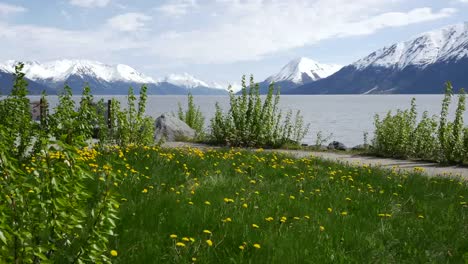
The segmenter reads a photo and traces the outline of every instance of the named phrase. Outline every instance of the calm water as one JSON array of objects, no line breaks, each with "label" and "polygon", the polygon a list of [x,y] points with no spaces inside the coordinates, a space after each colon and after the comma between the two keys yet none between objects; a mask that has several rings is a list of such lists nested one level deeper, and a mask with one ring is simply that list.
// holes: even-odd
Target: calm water
[{"label": "calm water", "polygon": [[[324,136],[332,135],[330,140],[338,140],[350,147],[363,143],[363,133],[368,131],[371,140],[373,129],[373,118],[376,113],[383,115],[390,110],[409,108],[412,96],[416,98],[419,114],[426,110],[431,114],[439,114],[443,95],[331,95],[282,95],[281,100],[280,107],[285,110],[291,109],[301,111],[304,117],[305,121],[311,124],[311,128],[308,134],[304,140],[304,143],[314,144],[316,139],[317,132],[321,131]],[[178,101],[185,107],[187,100],[186,96],[149,96],[147,107],[147,114],[156,117],[162,113],[167,112],[172,112],[176,113],[178,108]],[[205,115],[208,125],[210,118],[214,116],[215,107],[215,103],[219,102],[223,110],[227,111],[229,106],[228,97],[224,96],[195,96],[194,101]],[[50,96],[49,99],[52,108],[57,104],[57,97]],[[126,96],[117,96],[116,98],[124,104],[126,100]],[[96,99],[110,99],[110,96],[96,96]],[[451,110],[452,118],[456,102],[456,97]],[[468,122],[468,114],[465,112],[465,122]],[[31,97],[36,99],[39,97]]]}]

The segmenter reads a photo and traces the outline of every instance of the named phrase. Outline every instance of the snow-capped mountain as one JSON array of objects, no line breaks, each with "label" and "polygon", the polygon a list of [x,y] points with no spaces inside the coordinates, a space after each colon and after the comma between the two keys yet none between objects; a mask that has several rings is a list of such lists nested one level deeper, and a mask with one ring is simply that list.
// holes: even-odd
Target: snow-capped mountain
[{"label": "snow-capped mountain", "polygon": [[311,59],[305,57],[301,57],[293,60],[288,63],[277,73],[269,77],[264,81],[260,85],[260,92],[265,94],[268,90],[268,86],[273,82],[281,88],[281,92],[284,92],[302,85],[308,83],[316,81],[329,76],[339,70],[343,66],[331,64],[322,64],[315,61]]},{"label": "snow-capped mountain", "polygon": [[336,73],[326,78],[313,83],[306,84],[288,92],[298,94],[322,94],[327,93],[331,94],[372,93],[442,93],[445,81],[451,81],[456,90],[462,87],[468,87],[468,77],[466,73],[468,68],[468,22],[452,25],[436,30],[424,33],[408,40],[391,45],[378,50],[359,60],[343,68]]},{"label": "snow-capped mountain", "polygon": [[[130,66],[122,64],[110,65],[95,61],[85,60],[58,60],[44,63],[40,63],[36,61],[26,62],[25,61],[23,70],[27,77],[30,79],[38,81],[46,80],[56,82],[61,82],[66,81],[69,77],[74,75],[81,76],[90,76],[108,82],[114,82],[118,81],[140,83],[156,83],[153,79],[138,72]],[[17,61],[7,61],[5,68],[13,73]]]},{"label": "snow-capped mountain", "polygon": [[364,69],[368,67],[379,67],[392,68],[401,70],[409,66],[416,66],[422,68],[426,67],[437,62],[454,60],[458,60],[468,56],[468,21],[467,23],[454,25],[437,30],[424,33],[410,40],[394,44],[388,47],[383,48],[352,64],[358,69]]},{"label": "snow-capped mountain", "polygon": [[322,64],[315,61],[311,59],[305,57],[301,57],[291,61],[282,68],[280,72],[267,78],[265,81],[270,83],[272,82],[279,83],[277,82],[289,81],[298,84],[303,84],[309,82],[318,80],[329,76],[338,71],[342,66],[338,65],[330,64]]},{"label": "snow-capped mountain", "polygon": [[[156,80],[141,73],[129,66],[124,64],[110,65],[95,61],[85,60],[59,60],[55,61],[40,63],[36,61],[24,62],[24,66],[23,71],[29,80],[41,85],[41,88],[47,87],[46,91],[49,93],[55,93],[67,84],[71,87],[74,93],[80,93],[82,88],[87,82],[90,86],[95,94],[126,94],[129,87],[134,87],[136,91],[143,84],[148,85],[148,94],[187,94],[189,89],[194,94],[223,94],[227,92],[215,89],[205,82],[198,80],[194,77],[188,74],[178,75],[171,75],[161,80]],[[0,70],[4,75],[13,74],[15,66],[19,62],[11,60],[0,66]]]}]

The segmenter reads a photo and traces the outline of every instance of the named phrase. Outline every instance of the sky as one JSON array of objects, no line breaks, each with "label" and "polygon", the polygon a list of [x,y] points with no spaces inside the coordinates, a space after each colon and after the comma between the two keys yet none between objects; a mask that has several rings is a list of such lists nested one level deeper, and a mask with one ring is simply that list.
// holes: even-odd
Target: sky
[{"label": "sky", "polygon": [[319,62],[347,65],[380,48],[444,26],[468,21],[468,0],[158,0],[0,0],[0,61],[12,60],[27,61],[35,60],[42,62],[59,59],[81,59],[94,60],[109,64],[126,64],[153,78],[159,78],[171,73],[189,73],[204,81],[213,81],[224,84],[238,83],[243,74],[253,74],[258,82],[280,70],[287,62],[298,57],[308,57]]}]

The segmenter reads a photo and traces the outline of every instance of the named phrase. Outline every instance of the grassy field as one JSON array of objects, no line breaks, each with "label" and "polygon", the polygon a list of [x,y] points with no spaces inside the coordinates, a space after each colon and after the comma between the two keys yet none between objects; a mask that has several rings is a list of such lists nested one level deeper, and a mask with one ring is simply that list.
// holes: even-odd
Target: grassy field
[{"label": "grassy field", "polygon": [[467,184],[454,179],[428,178],[418,174],[402,175],[373,168],[347,167],[312,158],[296,160],[286,156],[258,151],[253,153],[234,150],[210,150],[203,152],[197,149],[167,149],[133,147],[89,160],[90,165],[111,163],[124,180],[118,187],[121,201],[118,226],[111,242],[114,263],[352,263],[462,263],[468,260]]}]

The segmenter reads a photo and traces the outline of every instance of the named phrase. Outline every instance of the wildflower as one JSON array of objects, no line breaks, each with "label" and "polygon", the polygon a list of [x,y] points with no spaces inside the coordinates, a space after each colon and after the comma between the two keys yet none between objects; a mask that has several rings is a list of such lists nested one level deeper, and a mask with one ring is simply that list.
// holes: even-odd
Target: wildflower
[{"label": "wildflower", "polygon": [[351,198],[348,197],[344,199],[347,201],[351,201]]},{"label": "wildflower", "polygon": [[210,234],[211,234],[213,233],[209,230],[203,230],[203,233]]},{"label": "wildflower", "polygon": [[189,242],[191,240],[187,237],[183,237],[182,240],[186,242]]},{"label": "wildflower", "polygon": [[341,212],[342,217],[343,216],[346,216],[348,213],[345,211]]},{"label": "wildflower", "polygon": [[294,220],[300,220],[300,217],[293,217]]},{"label": "wildflower", "polygon": [[281,224],[282,223],[286,222],[287,218],[288,217],[282,216],[280,220]]},{"label": "wildflower", "polygon": [[288,197],[292,200],[296,199],[295,198],[295,196],[291,195]]},{"label": "wildflower", "polygon": [[147,193],[148,191],[146,188],[142,190],[142,193]]},{"label": "wildflower", "polygon": [[194,203],[191,201],[188,202],[189,205],[193,205]]},{"label": "wildflower", "polygon": [[224,198],[224,202],[227,203],[232,203],[235,201],[233,199],[229,198]]},{"label": "wildflower", "polygon": [[196,260],[198,259],[194,257],[193,256],[191,260],[194,262],[198,261]]},{"label": "wildflower", "polygon": [[257,229],[260,227],[256,224],[252,224],[253,229],[254,228],[258,228]]},{"label": "wildflower", "polygon": [[182,242],[177,242],[176,245],[178,247],[185,247],[186,245]]},{"label": "wildflower", "polygon": [[224,222],[222,223],[232,222],[232,219],[229,217],[226,218],[220,221]]},{"label": "wildflower", "polygon": [[205,241],[208,245],[209,246],[211,247],[213,244],[213,242],[209,239]]},{"label": "wildflower", "polygon": [[268,222],[270,222],[274,220],[273,217],[268,217],[264,219]]},{"label": "wildflower", "polygon": [[244,250],[245,248],[245,246],[244,245],[241,245],[240,244],[239,249]]},{"label": "wildflower", "polygon": [[248,208],[248,206],[245,202],[242,206],[244,208]]},{"label": "wildflower", "polygon": [[310,219],[310,216],[306,215],[305,214],[304,218],[309,219]]},{"label": "wildflower", "polygon": [[177,238],[177,235],[173,234],[172,235],[171,233],[170,238],[175,239]]},{"label": "wildflower", "polygon": [[327,210],[330,214],[332,212],[332,208],[327,208]]},{"label": "wildflower", "polygon": [[424,216],[422,215],[418,215],[418,218],[423,219],[424,219]]},{"label": "wildflower", "polygon": [[189,238],[190,242],[194,243],[195,241],[195,239],[191,237]]},{"label": "wildflower", "polygon": [[320,231],[324,231],[326,229],[322,226],[319,227]]},{"label": "wildflower", "polygon": [[206,205],[210,205],[212,204],[208,201],[205,201],[204,204]]},{"label": "wildflower", "polygon": [[257,244],[257,243],[252,246],[255,248],[260,249],[261,248],[260,244]]}]

